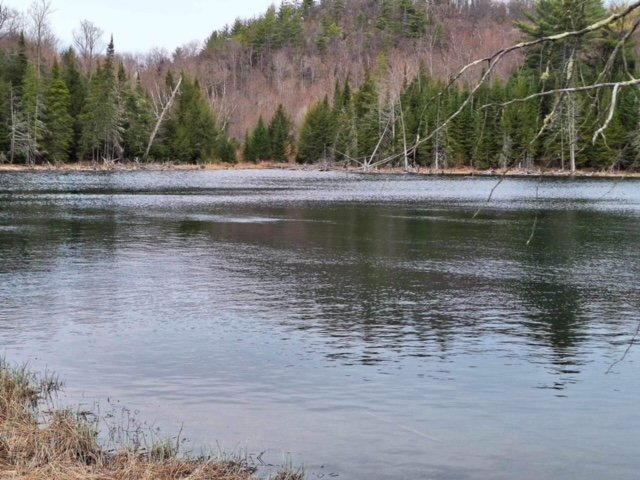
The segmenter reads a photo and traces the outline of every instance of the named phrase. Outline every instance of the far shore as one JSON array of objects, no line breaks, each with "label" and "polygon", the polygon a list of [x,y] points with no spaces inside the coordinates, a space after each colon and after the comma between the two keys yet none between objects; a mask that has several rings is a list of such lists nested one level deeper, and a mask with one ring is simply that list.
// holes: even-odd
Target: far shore
[{"label": "far shore", "polygon": [[467,167],[442,168],[438,169],[423,167],[406,170],[402,167],[384,167],[372,168],[365,172],[361,167],[345,166],[338,164],[303,164],[268,162],[231,164],[227,163],[205,163],[197,164],[120,162],[114,163],[75,162],[62,164],[38,164],[34,165],[16,164],[0,164],[0,173],[7,172],[116,172],[136,171],[184,171],[207,170],[211,171],[226,170],[265,170],[322,171],[338,171],[356,173],[381,174],[408,174],[430,176],[495,176],[518,177],[583,178],[602,178],[613,179],[640,178],[640,171],[597,170],[579,170],[573,173],[569,170],[553,169],[527,169],[517,168],[480,170]]}]

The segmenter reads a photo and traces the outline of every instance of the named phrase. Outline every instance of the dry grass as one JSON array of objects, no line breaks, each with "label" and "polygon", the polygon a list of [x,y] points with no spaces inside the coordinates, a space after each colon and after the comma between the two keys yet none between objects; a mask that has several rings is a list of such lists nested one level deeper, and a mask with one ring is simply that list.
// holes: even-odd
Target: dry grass
[{"label": "dry grass", "polygon": [[[91,413],[55,408],[55,396],[62,386],[56,378],[50,375],[39,376],[24,368],[12,367],[0,359],[0,479],[36,480],[252,480],[255,469],[241,461],[214,459],[207,457],[190,458],[179,454],[178,442],[169,440],[153,441],[147,448],[137,435],[134,440],[123,439],[109,451],[100,445],[97,416]],[[302,477],[292,470],[284,467],[274,478],[297,480]]]}]

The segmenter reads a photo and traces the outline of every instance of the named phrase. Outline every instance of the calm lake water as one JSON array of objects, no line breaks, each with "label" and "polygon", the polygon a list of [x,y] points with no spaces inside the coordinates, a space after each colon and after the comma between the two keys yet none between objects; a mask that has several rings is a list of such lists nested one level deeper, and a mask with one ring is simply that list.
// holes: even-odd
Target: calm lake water
[{"label": "calm lake water", "polygon": [[622,357],[640,322],[640,181],[506,179],[487,203],[495,178],[439,178],[284,171],[60,173],[0,173],[0,353],[12,361],[53,370],[66,380],[66,402],[105,406],[117,400],[169,434],[183,429],[196,453],[202,444],[261,457],[264,462],[304,464],[309,478],[382,479],[637,479],[640,466],[640,344],[606,374],[611,364]]}]

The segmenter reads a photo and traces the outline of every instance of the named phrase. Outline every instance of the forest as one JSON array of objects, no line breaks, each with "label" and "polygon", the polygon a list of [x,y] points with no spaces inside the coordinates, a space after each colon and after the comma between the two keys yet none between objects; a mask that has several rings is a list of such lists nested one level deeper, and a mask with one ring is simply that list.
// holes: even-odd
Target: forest
[{"label": "forest", "polygon": [[[638,98],[636,29],[640,20],[635,9],[600,28],[554,41],[535,41],[564,32],[579,31],[626,8],[597,0],[477,1],[351,0],[287,1],[252,19],[241,19],[212,33],[203,43],[180,46],[171,54],[157,49],[142,57],[116,51],[117,41],[87,19],[74,32],[74,45],[61,47],[50,26],[51,2],[38,0],[23,12],[6,7],[0,2],[0,163],[41,163],[147,161],[185,163],[260,161],[339,164],[367,167],[387,165],[440,168],[467,167],[475,169],[532,168],[636,170],[640,165],[640,103]],[[532,44],[493,64],[492,54],[521,41]],[[485,56],[489,60],[456,75],[466,64]]]}]

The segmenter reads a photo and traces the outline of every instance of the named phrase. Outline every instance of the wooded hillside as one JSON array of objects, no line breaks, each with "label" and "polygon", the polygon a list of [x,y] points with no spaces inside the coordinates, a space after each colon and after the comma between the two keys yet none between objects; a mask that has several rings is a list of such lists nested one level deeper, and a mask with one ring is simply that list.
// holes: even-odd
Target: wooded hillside
[{"label": "wooded hillside", "polygon": [[[614,81],[631,78],[636,72],[633,14],[596,32],[516,52],[498,64],[467,105],[466,100],[484,68],[469,69],[453,86],[445,83],[465,65],[515,43],[589,25],[611,13],[599,0],[546,0],[503,3],[399,0],[307,0],[283,3],[252,19],[241,19],[215,32],[201,44],[183,45],[170,54],[157,49],[140,58],[117,52],[117,38],[105,44],[103,31],[90,21],[81,22],[72,47],[60,49],[47,20],[52,6],[47,0],[37,0],[25,13],[0,7],[0,162],[61,162],[77,160],[151,159],[184,162],[223,160],[331,161],[373,165],[390,158],[397,163],[436,166],[469,165],[478,168],[541,164],[559,167],[631,168],[637,165],[638,98],[636,86],[616,92],[600,89],[573,95],[555,91],[605,80]],[[606,122],[606,134],[592,140],[593,131]],[[536,98],[526,103],[502,104],[531,95]],[[446,118],[464,106],[455,119],[446,124]],[[618,106],[607,123],[612,101]]]}]

